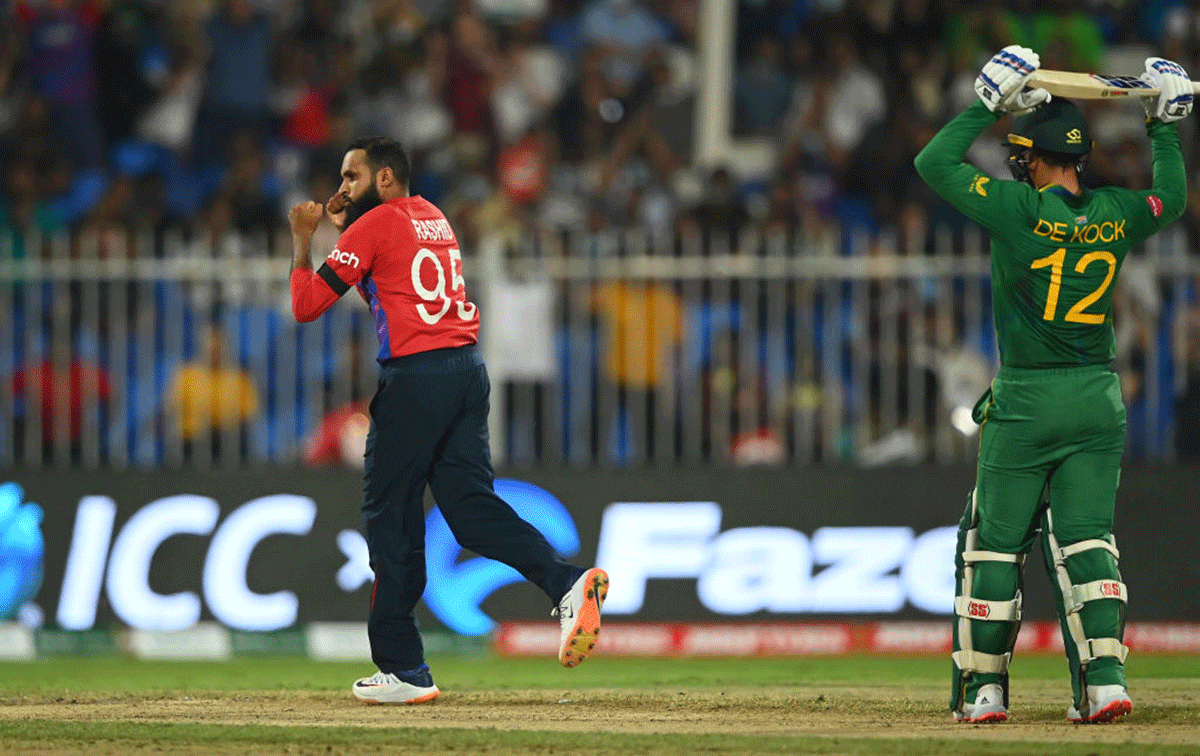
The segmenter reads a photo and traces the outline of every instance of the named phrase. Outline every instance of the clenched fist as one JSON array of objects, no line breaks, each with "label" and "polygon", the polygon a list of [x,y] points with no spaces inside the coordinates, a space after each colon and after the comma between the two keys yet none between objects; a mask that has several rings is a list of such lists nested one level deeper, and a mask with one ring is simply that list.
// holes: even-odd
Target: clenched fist
[{"label": "clenched fist", "polygon": [[345,224],[346,213],[350,204],[349,197],[341,191],[333,195],[327,203],[325,209],[334,225],[340,230],[344,230]]},{"label": "clenched fist", "polygon": [[323,206],[319,203],[311,201],[295,205],[289,212],[289,223],[293,234],[307,238],[311,237],[315,232],[324,211]]}]

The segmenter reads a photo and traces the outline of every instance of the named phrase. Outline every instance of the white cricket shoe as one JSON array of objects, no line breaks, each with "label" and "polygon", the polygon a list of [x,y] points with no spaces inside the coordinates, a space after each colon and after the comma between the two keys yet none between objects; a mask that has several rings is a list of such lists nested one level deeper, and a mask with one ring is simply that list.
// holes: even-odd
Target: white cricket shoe
[{"label": "white cricket shoe", "polygon": [[1068,709],[1068,717],[1072,722],[1082,724],[1111,722],[1131,713],[1133,706],[1125,686],[1113,684],[1111,685],[1087,685],[1088,703],[1082,712],[1073,706]]},{"label": "white cricket shoe", "polygon": [[981,686],[977,693],[974,703],[962,703],[960,709],[954,712],[955,720],[961,723],[997,723],[1007,721],[1008,715],[1004,702],[1003,687],[999,684],[992,683]]},{"label": "white cricket shoe", "polygon": [[374,676],[357,680],[352,688],[353,694],[360,700],[370,703],[396,703],[413,704],[431,701],[440,695],[440,691],[433,682],[427,666],[423,667],[408,673],[403,673],[408,680],[391,673],[378,672]]},{"label": "white cricket shoe", "polygon": [[592,568],[579,577],[568,592],[562,597],[557,607],[551,613],[559,618],[561,630],[559,653],[559,661],[563,666],[573,667],[583,662],[594,649],[600,630],[602,605],[607,595],[609,581],[608,574],[601,568]]}]

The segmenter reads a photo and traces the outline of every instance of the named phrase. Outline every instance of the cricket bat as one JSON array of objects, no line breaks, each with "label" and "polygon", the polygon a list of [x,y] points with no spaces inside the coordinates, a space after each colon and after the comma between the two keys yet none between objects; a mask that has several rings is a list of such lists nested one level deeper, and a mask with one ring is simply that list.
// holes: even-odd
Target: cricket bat
[{"label": "cricket bat", "polygon": [[[1127,97],[1139,98],[1158,97],[1160,90],[1152,86],[1135,76],[1115,76],[1043,69],[1038,69],[1030,79],[1027,86],[1045,88],[1051,95],[1079,99],[1111,99]],[[1192,81],[1194,94],[1200,94],[1200,82]]]}]

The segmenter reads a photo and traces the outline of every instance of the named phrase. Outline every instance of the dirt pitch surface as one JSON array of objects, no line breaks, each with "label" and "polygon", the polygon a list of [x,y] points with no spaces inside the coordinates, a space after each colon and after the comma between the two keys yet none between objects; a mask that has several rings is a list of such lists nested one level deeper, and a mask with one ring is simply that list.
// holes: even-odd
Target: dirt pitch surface
[{"label": "dirt pitch surface", "polygon": [[[347,693],[302,692],[226,693],[98,698],[11,698],[0,700],[0,721],[105,722],[295,727],[401,728],[642,734],[788,736],[843,738],[990,740],[1019,744],[1195,745],[1200,753],[1200,691],[1178,685],[1180,681],[1148,681],[1134,690],[1135,714],[1111,725],[1075,726],[1065,720],[1066,701],[1058,684],[1032,683],[1013,693],[1009,723],[985,726],[954,724],[943,702],[945,690],[934,686],[797,686],[789,687],[656,690],[652,692],[613,689],[505,691],[449,690],[434,702],[413,706],[375,706],[359,703]],[[0,752],[58,754],[78,752],[78,744],[57,751],[52,743],[0,744]],[[205,753],[202,745],[176,752]]]}]

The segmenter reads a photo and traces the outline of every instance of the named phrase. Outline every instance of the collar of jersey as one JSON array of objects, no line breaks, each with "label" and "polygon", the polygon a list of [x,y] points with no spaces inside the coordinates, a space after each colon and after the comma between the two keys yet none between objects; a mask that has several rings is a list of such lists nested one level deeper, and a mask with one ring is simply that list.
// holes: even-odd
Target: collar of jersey
[{"label": "collar of jersey", "polygon": [[1070,204],[1076,204],[1086,201],[1088,192],[1087,188],[1081,187],[1081,192],[1077,195],[1072,193],[1063,186],[1058,184],[1049,184],[1040,188],[1038,192],[1049,192],[1061,197]]}]

